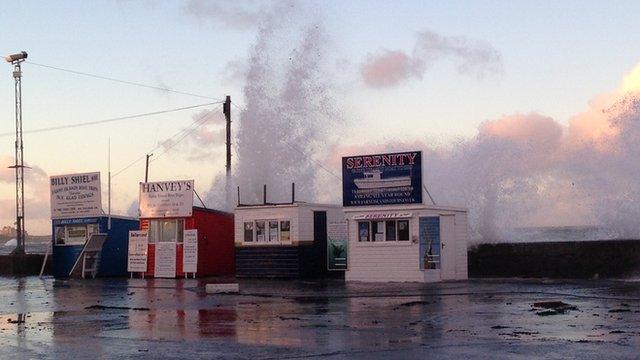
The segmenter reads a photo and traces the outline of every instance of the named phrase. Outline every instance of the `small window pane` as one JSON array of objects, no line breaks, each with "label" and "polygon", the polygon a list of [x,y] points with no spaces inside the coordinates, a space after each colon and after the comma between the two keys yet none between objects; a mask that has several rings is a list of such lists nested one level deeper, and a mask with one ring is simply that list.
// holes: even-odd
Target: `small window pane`
[{"label": "small window pane", "polygon": [[384,221],[376,221],[371,223],[372,227],[372,232],[373,236],[372,240],[378,242],[384,241]]},{"label": "small window pane", "polygon": [[67,226],[67,235],[66,244],[77,245],[82,245],[86,242],[87,238],[87,229],[86,225],[75,225],[71,226]]},{"label": "small window pane", "polygon": [[245,222],[244,225],[244,242],[253,242],[253,222]]},{"label": "small window pane", "polygon": [[394,220],[388,220],[390,221],[386,221],[386,241],[396,241],[396,221]]},{"label": "small window pane", "polygon": [[278,221],[269,221],[269,242],[277,242],[278,240]]},{"label": "small window pane", "polygon": [[55,244],[58,245],[64,245],[66,236],[65,235],[65,227],[63,226],[56,226],[55,229]]},{"label": "small window pane", "polygon": [[283,242],[289,242],[290,240],[290,221],[280,221],[280,240]]},{"label": "small window pane", "polygon": [[177,225],[175,220],[162,220],[160,223],[161,230],[160,228],[161,233],[160,242],[176,242],[177,238]]},{"label": "small window pane", "polygon": [[359,241],[363,242],[367,242],[370,241],[369,236],[369,222],[360,222],[358,223],[359,237]]},{"label": "small window pane", "polygon": [[400,220],[397,222],[398,232],[398,240],[401,241],[408,241],[409,239],[409,220]]},{"label": "small window pane", "polygon": [[156,243],[158,239],[158,221],[156,220],[149,220],[148,223],[148,242],[151,243]]},{"label": "small window pane", "polygon": [[177,222],[177,242],[182,243],[183,243],[184,235],[184,219],[178,219]]},{"label": "small window pane", "polygon": [[263,221],[256,221],[256,241],[259,242],[264,242],[265,240],[265,222]]}]

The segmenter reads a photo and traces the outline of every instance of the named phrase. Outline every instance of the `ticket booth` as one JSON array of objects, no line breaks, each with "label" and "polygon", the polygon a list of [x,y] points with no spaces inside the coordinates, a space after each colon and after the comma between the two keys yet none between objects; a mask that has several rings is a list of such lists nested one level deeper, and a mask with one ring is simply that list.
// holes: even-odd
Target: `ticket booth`
[{"label": "ticket booth", "polygon": [[52,219],[53,249],[53,273],[56,278],[68,278],[73,267],[78,261],[84,246],[93,234],[106,234],[107,236],[102,247],[97,266],[97,277],[127,276],[127,263],[128,231],[139,228],[139,221],[135,218],[112,216],[110,222],[108,216],[64,219]]},{"label": "ticket booth", "polygon": [[99,249],[91,249],[98,253],[93,259],[97,276],[123,276],[127,274],[127,261],[128,231],[139,228],[139,223],[137,219],[119,216],[108,216],[102,211],[100,172],[50,176],[52,232],[52,252],[53,272],[55,277],[62,278],[69,277],[72,271],[80,262],[80,258],[87,244],[94,234],[107,234]]},{"label": "ticket booth", "polygon": [[[233,239],[234,222],[232,213],[200,207],[193,206],[193,180],[140,183],[140,230],[146,231],[148,244],[146,277],[167,278],[185,277],[222,276],[234,275],[235,263]],[[185,265],[188,258],[193,261],[193,265]],[[189,234],[193,235],[193,242],[189,243]]]},{"label": "ticket booth", "polygon": [[343,157],[343,202],[348,231],[348,268],[345,274],[346,281],[387,282],[391,281],[432,282],[451,280],[463,280],[468,278],[467,263],[468,222],[466,208],[425,204],[422,180],[421,151],[353,156]]},{"label": "ticket booth", "polygon": [[[276,204],[239,205],[235,210],[236,276],[243,277],[294,278],[321,277],[343,277],[346,266],[346,246],[337,242],[343,239],[333,239],[330,235],[330,228],[344,224],[344,216],[340,205],[314,204],[294,201],[290,203]],[[342,257],[344,261],[338,261]]]}]

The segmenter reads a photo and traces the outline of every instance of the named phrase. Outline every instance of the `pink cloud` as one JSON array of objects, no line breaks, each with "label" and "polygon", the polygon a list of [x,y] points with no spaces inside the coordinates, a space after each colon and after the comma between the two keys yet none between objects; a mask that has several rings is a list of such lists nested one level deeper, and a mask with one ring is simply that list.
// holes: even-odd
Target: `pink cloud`
[{"label": "pink cloud", "polygon": [[377,88],[394,86],[412,77],[421,77],[421,72],[408,55],[400,51],[389,51],[387,50],[376,56],[370,56],[368,60],[361,66],[361,74],[364,81],[368,86]]}]

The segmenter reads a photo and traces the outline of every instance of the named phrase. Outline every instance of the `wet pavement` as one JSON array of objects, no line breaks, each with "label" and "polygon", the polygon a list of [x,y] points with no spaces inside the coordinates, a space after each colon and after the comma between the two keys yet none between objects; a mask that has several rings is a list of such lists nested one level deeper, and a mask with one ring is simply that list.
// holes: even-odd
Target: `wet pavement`
[{"label": "wet pavement", "polygon": [[316,358],[336,359],[483,358],[640,358],[640,282],[600,280],[586,281],[481,280],[435,284],[396,283],[386,284],[345,283],[337,280],[317,282],[311,281],[240,280],[241,293],[234,295],[206,295],[203,286],[212,279],[153,280],[135,279],[60,280],[30,278],[0,278],[0,358],[7,358],[195,358],[279,359]]}]

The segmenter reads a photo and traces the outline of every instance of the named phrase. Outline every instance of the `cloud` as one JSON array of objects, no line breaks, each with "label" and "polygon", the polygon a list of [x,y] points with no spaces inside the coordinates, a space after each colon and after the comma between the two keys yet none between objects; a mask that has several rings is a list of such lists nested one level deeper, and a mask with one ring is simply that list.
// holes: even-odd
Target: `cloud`
[{"label": "cloud", "polygon": [[[640,155],[640,92],[635,79],[640,67],[639,63],[621,82],[619,88],[612,92],[595,96],[584,111],[570,118],[567,126],[554,119],[537,113],[519,113],[485,121],[479,125],[475,136],[438,147],[420,139],[409,142],[398,139],[390,139],[382,143],[335,148],[325,162],[333,169],[340,169],[340,156],[415,149],[423,150],[424,181],[438,204],[468,206],[473,237],[490,241],[507,237],[510,228],[524,226],[596,225],[619,237],[637,238],[640,234],[640,168],[636,163]],[[321,186],[327,191],[340,193],[340,188],[331,184],[336,181],[331,179]]]},{"label": "cloud", "polygon": [[488,76],[500,76],[503,72],[503,66],[500,53],[489,44],[481,41],[462,37],[446,37],[430,31],[425,31],[418,34],[412,55],[400,50],[384,50],[375,55],[370,55],[360,68],[362,79],[367,86],[374,88],[392,87],[411,79],[421,79],[427,69],[440,60],[447,60],[456,64],[456,69],[461,74],[482,78]]},{"label": "cloud", "polygon": [[297,6],[297,1],[290,0],[270,1],[237,0],[232,2],[219,0],[189,0],[184,8],[186,13],[203,21],[206,21],[229,28],[239,30],[249,30],[258,28],[271,19],[274,14],[279,14],[284,15],[284,12]]},{"label": "cloud", "polygon": [[366,84],[372,87],[389,87],[394,86],[410,78],[421,78],[423,71],[422,63],[415,63],[406,53],[399,51],[389,51],[387,50],[376,56],[370,56],[368,60],[361,66],[361,75]]},{"label": "cloud", "polygon": [[[24,164],[30,167],[25,169],[25,226],[27,231],[32,234],[45,234],[49,232],[50,220],[50,200],[49,179],[48,175],[43,169],[36,165]],[[4,225],[13,225],[15,221],[15,195],[14,191],[7,191],[5,196],[0,198],[0,227]],[[15,189],[15,170],[7,167],[15,163],[13,157],[9,156],[2,156],[0,159],[0,183],[11,189]]]}]

